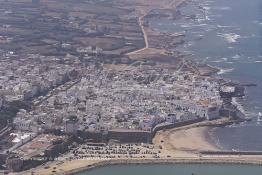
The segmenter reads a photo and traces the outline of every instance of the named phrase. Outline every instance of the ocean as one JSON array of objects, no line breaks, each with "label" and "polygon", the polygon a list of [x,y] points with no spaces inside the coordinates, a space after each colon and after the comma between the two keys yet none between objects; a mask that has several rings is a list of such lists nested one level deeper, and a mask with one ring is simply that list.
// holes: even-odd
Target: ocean
[{"label": "ocean", "polygon": [[[192,0],[186,5],[184,5],[179,9],[184,17],[177,19],[155,19],[149,21],[149,25],[156,30],[164,32],[175,33],[182,32],[186,34],[185,39],[186,43],[174,49],[192,55],[187,58],[200,62],[206,63],[220,68],[222,70],[216,75],[225,79],[229,79],[243,84],[250,83],[256,83],[257,87],[248,87],[244,98],[239,99],[235,99],[241,110],[248,116],[253,118],[253,121],[222,128],[215,128],[211,130],[210,137],[220,146],[229,150],[262,150],[262,123],[257,121],[258,113],[262,111],[262,0],[256,0],[248,1],[246,0]],[[223,174],[240,175],[261,175],[262,167],[258,166],[240,165],[183,164],[177,164],[175,165],[139,165],[117,166],[111,166],[80,173],[77,175],[147,175],[145,174],[156,175],[162,174],[169,175],[219,175]],[[196,19],[188,18],[195,15]]]},{"label": "ocean", "polygon": [[89,171],[88,171],[76,174],[79,175],[150,175],[157,175],[161,174],[168,175],[219,175],[223,174],[232,175],[261,175],[262,169],[262,167],[258,166],[244,165],[226,165],[192,164],[175,164],[173,165],[140,165],[116,166],[112,166],[101,168],[96,169]]},{"label": "ocean", "polygon": [[187,58],[200,62],[215,66],[221,69],[217,76],[244,84],[253,83],[258,85],[255,87],[248,87],[244,98],[234,99],[242,111],[248,116],[253,118],[253,122],[244,123],[223,128],[217,128],[212,130],[212,137],[219,146],[229,150],[262,150],[262,123],[257,121],[258,113],[262,111],[262,0],[254,0],[250,1],[242,0],[193,0],[179,8],[183,17],[176,19],[164,19],[150,20],[149,25],[156,30],[171,33],[186,33],[185,39],[186,43],[174,49],[191,55]]}]

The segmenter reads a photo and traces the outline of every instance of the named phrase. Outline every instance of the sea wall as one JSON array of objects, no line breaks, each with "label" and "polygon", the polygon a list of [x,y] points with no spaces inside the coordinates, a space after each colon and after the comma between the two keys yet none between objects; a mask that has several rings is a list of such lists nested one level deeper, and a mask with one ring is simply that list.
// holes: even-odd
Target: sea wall
[{"label": "sea wall", "polygon": [[195,119],[181,122],[174,123],[170,123],[158,125],[154,128],[153,127],[152,134],[152,139],[158,131],[166,129],[170,129],[184,126],[200,122],[206,120],[203,118],[197,118],[199,119]]}]

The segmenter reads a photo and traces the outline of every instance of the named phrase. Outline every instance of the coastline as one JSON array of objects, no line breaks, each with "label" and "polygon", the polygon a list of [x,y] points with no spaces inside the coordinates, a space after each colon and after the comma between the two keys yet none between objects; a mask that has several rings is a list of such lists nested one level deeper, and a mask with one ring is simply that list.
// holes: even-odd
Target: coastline
[{"label": "coastline", "polygon": [[199,153],[199,152],[208,150],[211,151],[217,151],[222,150],[214,144],[213,143],[210,137],[207,133],[210,127],[208,126],[194,126],[194,125],[188,128],[186,128],[186,127],[180,130],[177,130],[176,128],[165,131],[160,131],[158,132],[153,140],[153,144],[158,147],[163,147],[163,154],[170,155],[173,157],[177,157],[178,155],[182,157],[187,156],[194,156],[194,155]]},{"label": "coastline", "polygon": [[[170,159],[133,159],[105,160],[94,163],[94,164],[78,168],[65,172],[64,175],[72,175],[78,173],[108,166],[127,165],[153,165],[158,164],[156,165],[177,164],[225,164],[248,165],[255,165],[262,166],[262,157],[242,156],[244,155],[235,156],[231,155],[227,156],[226,155],[220,156],[202,156],[198,151],[200,150],[194,150],[194,148],[190,148],[193,150],[183,150],[183,146],[180,147],[182,148],[175,150],[183,154],[186,153],[185,156],[187,157],[177,157]],[[200,135],[192,135],[192,137],[198,136],[195,138],[200,139],[200,143],[196,143],[201,145],[204,144],[212,149],[217,150],[224,150],[220,145],[216,143],[216,142],[212,136],[212,129],[215,129],[215,127],[211,127],[205,126],[206,127],[201,127],[196,126],[197,131],[201,128],[203,129],[200,134]],[[209,65],[205,65],[207,66],[203,68],[211,70],[203,75],[219,74],[218,75],[222,74],[226,71],[221,68]],[[148,41],[146,41],[146,47],[131,53],[131,56],[133,53],[137,54],[142,53],[154,48],[149,47]],[[147,33],[148,28],[145,26],[143,26],[142,20],[144,16],[140,20],[141,25],[143,28],[143,34]],[[183,132],[189,130],[185,128],[180,130]],[[181,129],[174,129],[176,133]],[[182,3],[187,1],[186,0],[182,0]],[[168,134],[172,134],[171,132]],[[179,142],[183,142],[183,140]],[[186,138],[189,139],[191,138]]]},{"label": "coastline", "polygon": [[[69,160],[61,160],[59,159],[36,168],[23,172],[16,174],[30,174],[33,172],[36,174],[57,174],[72,175],[78,173],[108,166],[121,165],[134,165],[141,164],[139,165],[162,164],[223,164],[256,165],[262,166],[262,155],[221,155],[201,154],[201,151],[221,151],[221,149],[215,145],[213,143],[210,139],[210,137],[207,132],[211,128],[210,123],[205,122],[200,124],[194,124],[188,127],[176,128],[170,130],[160,131],[157,133],[156,138],[168,132],[168,137],[176,136],[178,135],[183,136],[182,140],[174,140],[167,138],[170,142],[174,143],[174,145],[170,145],[168,142],[164,142],[165,145],[162,145],[163,149],[161,150],[162,154],[161,158],[140,158],[118,159],[101,159],[97,158],[91,159]],[[190,141],[192,142],[191,138],[196,138],[198,141],[191,145],[188,145],[188,148],[184,148],[181,142],[185,142]],[[161,141],[161,137],[157,139],[155,139],[153,144],[157,147]],[[202,147],[210,149],[198,149]],[[168,155],[172,156],[169,158],[166,156]],[[184,132],[185,134],[183,137]]]},{"label": "coastline", "polygon": [[219,129],[216,127],[211,127],[213,128],[209,128],[207,131],[206,136],[208,140],[210,143],[211,144],[215,145],[219,150],[225,150],[223,151],[227,150],[221,145],[219,140],[215,140],[215,135],[216,129]]},{"label": "coastline", "polygon": [[[235,121],[222,118],[225,120],[217,121],[206,121],[185,126],[169,129],[164,129],[159,131],[154,138],[153,144],[156,148],[157,151],[161,149],[161,157],[153,158],[148,157],[142,158],[129,158],[99,159],[98,154],[95,155],[94,159],[78,159],[74,156],[73,160],[67,159],[67,153],[53,161],[47,162],[39,166],[23,172],[17,173],[10,173],[13,174],[63,174],[68,175],[80,173],[84,171],[90,171],[94,169],[101,168],[108,166],[129,165],[154,165],[183,164],[210,164],[223,164],[230,165],[234,164],[239,165],[255,165],[262,166],[262,152],[255,152],[258,154],[251,154],[229,149],[228,153],[216,135],[216,130],[221,128],[226,125],[230,125]],[[131,59],[141,56],[159,54],[159,58],[173,53],[168,52],[168,48],[159,48],[149,44],[154,41],[151,37],[156,37],[153,29],[146,25],[144,19],[147,14],[149,9],[153,9],[154,5],[151,7],[150,5],[146,6],[144,1],[139,4],[140,14],[138,21],[142,31],[145,43],[145,47],[124,54]],[[223,74],[233,71],[235,69],[225,69],[207,64],[200,65],[198,62],[192,61],[187,69],[192,70],[196,70],[197,74],[209,77],[218,77],[225,81]],[[172,2],[166,6],[162,6],[159,10],[167,10],[179,8],[183,3],[189,0],[168,0]],[[238,109],[241,113],[245,114],[245,110],[237,97],[232,97],[232,105]],[[176,65],[171,60],[167,63],[163,60],[163,67],[167,67]],[[186,55],[181,57],[174,52],[172,56],[186,59]],[[199,64],[191,69],[195,62]],[[229,131],[226,135],[232,136]],[[175,5],[176,2],[182,3],[178,5]],[[115,67],[119,65],[111,65]],[[236,143],[232,141],[234,145]]]},{"label": "coastline", "polygon": [[[223,157],[219,156],[202,157],[199,152],[199,147],[205,148],[208,147],[208,150],[222,150],[222,148],[215,144],[211,137],[213,137],[208,133],[209,129],[208,125],[204,127],[202,126],[197,126],[193,129],[199,130],[201,128],[204,130],[197,132],[192,132],[195,133],[186,139],[189,140],[195,138],[199,139],[199,142],[194,142],[193,144],[189,144],[189,146],[193,146],[193,148],[185,148],[182,144],[178,150],[176,146],[172,145],[171,146],[176,149],[173,153],[179,155],[179,156],[172,158],[168,159],[164,158],[158,159],[123,159],[103,160],[73,160],[82,162],[81,165],[85,161],[87,165],[82,165],[82,167],[74,166],[77,167],[70,170],[65,170],[63,173],[59,172],[60,173],[53,172],[51,168],[52,174],[62,174],[69,175],[91,170],[93,169],[100,168],[107,166],[122,165],[127,165],[134,164],[132,165],[141,164],[143,165],[148,164],[208,164],[241,164],[254,165],[258,165],[262,166],[262,156],[260,160],[253,159],[249,159],[236,156],[232,157],[228,156]],[[222,69],[220,68],[209,65],[206,65],[202,67],[204,71],[203,75],[209,75],[217,73]],[[146,46],[146,47],[141,49],[133,52],[136,54],[145,50],[155,49],[148,47],[148,40]],[[173,130],[177,133],[180,132],[184,132],[191,129],[183,128],[176,128]],[[139,23],[144,27],[142,21],[143,17],[142,16]],[[75,164],[71,161],[68,161],[64,161],[69,164]],[[144,28],[143,32],[145,36],[146,31]],[[186,140],[181,139],[183,140],[179,142],[182,143]],[[147,36],[143,38],[147,40]],[[183,3],[187,0],[182,0]],[[198,69],[202,69],[199,66]],[[205,70],[209,70],[206,73]],[[172,132],[168,133],[172,135]],[[58,164],[57,168],[60,168]],[[173,142],[176,143],[176,141]]]}]

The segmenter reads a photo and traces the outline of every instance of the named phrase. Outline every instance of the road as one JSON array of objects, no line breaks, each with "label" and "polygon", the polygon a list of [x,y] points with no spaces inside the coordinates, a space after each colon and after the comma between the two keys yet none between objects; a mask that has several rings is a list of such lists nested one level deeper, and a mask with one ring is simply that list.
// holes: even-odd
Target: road
[{"label": "road", "polygon": [[[136,54],[143,51],[150,48],[149,47],[148,35],[144,26],[144,18],[147,14],[147,12],[142,8],[144,7],[140,7],[138,11],[140,15],[138,19],[138,22],[142,32],[144,40],[145,46],[142,48],[128,53],[125,55],[129,55],[128,56]],[[158,8],[161,9],[168,9],[172,8],[173,9],[175,8],[185,1],[186,0],[172,0],[171,2],[161,7]]]},{"label": "road", "polygon": [[147,14],[141,7],[140,10],[139,10],[141,14],[141,15],[138,20],[139,24],[140,27],[143,34],[143,35],[145,46],[141,49],[131,52],[127,53],[127,55],[132,55],[142,51],[149,48],[148,35],[147,35],[143,22],[144,24],[144,18]]}]

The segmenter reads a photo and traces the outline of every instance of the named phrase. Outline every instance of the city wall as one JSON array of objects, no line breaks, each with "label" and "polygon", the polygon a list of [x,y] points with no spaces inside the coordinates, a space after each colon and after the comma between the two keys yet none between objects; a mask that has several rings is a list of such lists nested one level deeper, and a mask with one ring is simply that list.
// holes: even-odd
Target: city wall
[{"label": "city wall", "polygon": [[148,132],[140,130],[131,131],[129,130],[110,130],[106,133],[98,132],[82,131],[78,132],[78,135],[82,138],[86,140],[89,140],[93,142],[107,142],[110,140],[116,140],[123,143],[132,143],[136,142],[139,143],[143,142],[146,143],[150,143],[152,140],[151,136],[151,132]]},{"label": "city wall", "polygon": [[199,118],[197,119],[196,119],[185,121],[174,123],[161,124],[156,126],[157,127],[153,128],[152,133],[152,139],[158,131],[166,129],[170,129],[178,127],[180,127],[196,123],[206,120],[203,118]]},{"label": "city wall", "polygon": [[145,131],[137,130],[133,131],[125,130],[117,131],[119,130],[112,130],[108,132],[108,140],[112,139],[113,140],[117,140],[124,143],[135,143],[133,142],[142,143],[140,142],[147,143],[151,143],[152,141],[152,136],[150,131]]},{"label": "city wall", "polygon": [[97,132],[83,131],[79,131],[78,134],[81,138],[94,142],[107,142],[110,140],[116,140],[122,143],[152,143],[152,140],[158,130],[159,131],[165,129],[170,129],[187,125],[193,124],[205,120],[204,118],[197,118],[199,119],[195,119],[181,122],[173,123],[162,124],[158,125],[151,130],[153,131],[133,130],[123,130],[125,129],[120,130],[116,129],[117,130],[110,130],[107,132]]}]

